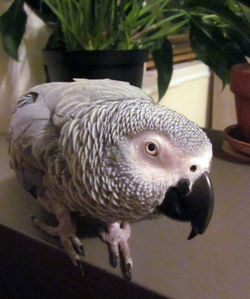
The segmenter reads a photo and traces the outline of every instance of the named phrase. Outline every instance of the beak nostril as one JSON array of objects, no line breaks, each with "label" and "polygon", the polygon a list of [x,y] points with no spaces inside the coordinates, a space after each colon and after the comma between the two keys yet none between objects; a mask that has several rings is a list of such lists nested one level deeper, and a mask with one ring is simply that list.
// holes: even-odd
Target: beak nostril
[{"label": "beak nostril", "polygon": [[197,166],[196,165],[192,165],[190,168],[191,173],[192,172],[195,172],[197,168]]}]

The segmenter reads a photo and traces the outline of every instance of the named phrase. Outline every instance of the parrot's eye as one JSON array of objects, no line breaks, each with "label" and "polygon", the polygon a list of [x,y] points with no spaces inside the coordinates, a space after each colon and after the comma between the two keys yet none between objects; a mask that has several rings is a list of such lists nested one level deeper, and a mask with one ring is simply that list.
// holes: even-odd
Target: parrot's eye
[{"label": "parrot's eye", "polygon": [[156,144],[151,142],[150,142],[146,144],[146,152],[151,155],[154,156],[156,156],[158,153],[158,148]]},{"label": "parrot's eye", "polygon": [[196,165],[192,165],[190,168],[190,171],[195,172],[197,168],[197,166]]}]

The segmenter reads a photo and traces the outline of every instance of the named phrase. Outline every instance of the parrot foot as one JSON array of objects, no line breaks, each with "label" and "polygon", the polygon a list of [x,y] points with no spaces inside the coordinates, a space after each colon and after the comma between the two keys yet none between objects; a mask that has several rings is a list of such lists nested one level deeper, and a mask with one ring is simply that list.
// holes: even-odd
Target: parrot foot
[{"label": "parrot foot", "polygon": [[81,242],[74,232],[70,230],[66,230],[64,229],[66,228],[59,224],[57,227],[54,227],[46,224],[38,218],[36,217],[32,217],[35,225],[44,232],[52,236],[55,236],[60,238],[62,245],[64,248],[66,252],[72,261],[74,265],[78,265],[80,263],[80,259],[79,255],[83,256],[85,255],[83,246]]},{"label": "parrot foot", "polygon": [[126,223],[121,224],[117,222],[107,224],[107,233],[103,230],[99,231],[100,235],[104,242],[108,243],[110,251],[111,266],[115,267],[118,265],[119,259],[119,251],[122,259],[122,268],[124,275],[126,279],[131,280],[132,274],[132,266],[133,264],[129,246],[128,244],[128,240],[131,234],[130,224]]},{"label": "parrot foot", "polygon": [[34,224],[40,229],[48,234],[52,236],[59,237],[62,245],[67,254],[75,266],[79,266],[82,276],[83,274],[82,264],[80,256],[85,256],[83,245],[79,239],[76,235],[76,231],[75,227],[72,222],[70,214],[66,208],[58,204],[53,204],[53,211],[59,223],[57,227],[54,227],[46,224],[37,217],[32,217]]}]

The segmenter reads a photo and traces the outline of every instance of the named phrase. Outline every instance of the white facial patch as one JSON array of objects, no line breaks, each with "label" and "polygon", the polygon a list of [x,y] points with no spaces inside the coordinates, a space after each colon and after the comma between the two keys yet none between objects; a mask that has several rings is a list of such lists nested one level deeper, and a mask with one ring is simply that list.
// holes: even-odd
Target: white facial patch
[{"label": "white facial patch", "polygon": [[[130,165],[134,176],[150,184],[158,184],[160,185],[165,184],[167,188],[176,185],[180,179],[185,178],[190,180],[191,184],[205,171],[209,169],[212,154],[210,150],[203,152],[201,157],[193,157],[183,151],[173,144],[171,142],[168,138],[161,133],[149,131],[140,133],[138,135],[126,138],[119,143],[119,145],[127,161]],[[156,155],[150,155],[146,149],[146,145],[150,143],[154,144],[157,147],[158,151]]]}]

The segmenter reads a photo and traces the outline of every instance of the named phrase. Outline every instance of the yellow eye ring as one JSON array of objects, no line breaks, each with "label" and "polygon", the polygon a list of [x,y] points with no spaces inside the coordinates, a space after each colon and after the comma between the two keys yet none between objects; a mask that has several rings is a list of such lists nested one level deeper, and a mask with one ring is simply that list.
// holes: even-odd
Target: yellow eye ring
[{"label": "yellow eye ring", "polygon": [[158,147],[155,143],[151,142],[148,142],[146,145],[146,152],[152,156],[156,156],[157,155],[159,151],[158,152]]}]

